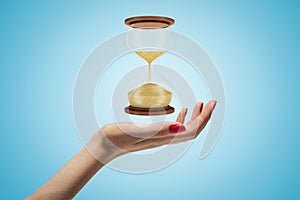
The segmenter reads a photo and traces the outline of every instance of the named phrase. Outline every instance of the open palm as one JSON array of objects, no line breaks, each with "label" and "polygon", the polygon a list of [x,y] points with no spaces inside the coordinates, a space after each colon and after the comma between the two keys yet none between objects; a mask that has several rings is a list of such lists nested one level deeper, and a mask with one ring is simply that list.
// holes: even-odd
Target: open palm
[{"label": "open palm", "polygon": [[[209,101],[204,108],[202,102],[197,103],[194,108],[191,118],[186,124],[184,124],[187,113],[187,109],[183,108],[178,115],[176,122],[163,122],[151,124],[140,124],[129,122],[112,123],[104,126],[96,133],[89,143],[93,144],[97,143],[97,147],[102,147],[99,149],[94,147],[95,145],[87,145],[92,147],[93,154],[96,155],[98,160],[107,162],[118,156],[122,155],[126,153],[158,147],[163,145],[184,142],[196,138],[204,128],[210,119],[217,101]],[[110,155],[104,155],[100,152],[110,152]],[[104,147],[105,151],[102,151]]]}]

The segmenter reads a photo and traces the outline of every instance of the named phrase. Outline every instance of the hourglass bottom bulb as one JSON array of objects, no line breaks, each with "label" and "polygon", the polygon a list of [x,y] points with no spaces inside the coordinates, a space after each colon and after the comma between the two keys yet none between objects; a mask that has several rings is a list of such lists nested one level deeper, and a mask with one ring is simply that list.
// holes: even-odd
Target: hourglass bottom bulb
[{"label": "hourglass bottom bulb", "polygon": [[172,93],[156,84],[152,83],[147,83],[133,90],[128,93],[128,100],[130,104],[130,106],[126,107],[125,110],[126,113],[138,115],[161,115],[173,113],[175,109],[169,105],[172,97]]}]

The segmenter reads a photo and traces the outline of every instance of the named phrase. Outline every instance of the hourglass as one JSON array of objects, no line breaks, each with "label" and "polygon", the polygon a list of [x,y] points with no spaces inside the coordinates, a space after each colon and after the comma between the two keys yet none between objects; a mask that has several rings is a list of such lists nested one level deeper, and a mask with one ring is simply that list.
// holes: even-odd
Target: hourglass
[{"label": "hourglass", "polygon": [[[128,92],[128,101],[130,105],[124,109],[126,113],[130,114],[147,116],[156,115],[172,114],[175,110],[170,104],[172,97],[172,93],[167,89],[152,80],[152,62],[165,53],[163,51],[151,50],[144,50],[142,51],[135,51],[135,54],[145,60],[147,64],[147,80],[144,79],[145,83],[141,84],[135,88]],[[174,20],[170,18],[165,17],[151,16],[142,16],[138,17],[127,18],[124,23],[133,28],[140,29],[161,29],[166,28],[173,24],[174,24]]]}]

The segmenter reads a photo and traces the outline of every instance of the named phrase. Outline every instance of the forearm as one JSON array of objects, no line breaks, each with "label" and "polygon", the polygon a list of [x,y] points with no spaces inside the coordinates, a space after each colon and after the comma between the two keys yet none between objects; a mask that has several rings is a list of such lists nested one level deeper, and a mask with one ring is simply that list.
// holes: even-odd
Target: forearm
[{"label": "forearm", "polygon": [[103,134],[103,129],[111,133],[116,130],[109,128],[111,126],[105,126],[97,131],[94,135],[84,147],[64,166],[49,180],[40,188],[29,197],[27,198],[28,200],[35,199],[45,199],[49,200],[53,199],[58,200],[62,199],[64,200],[68,199],[72,199],[80,190],[104,165],[112,160],[122,154]]},{"label": "forearm", "polygon": [[72,199],[80,190],[104,165],[92,156],[84,146],[65,166],[54,175],[51,179],[28,198],[29,200],[34,199],[49,199],[49,200],[53,199],[57,200],[64,199],[64,200],[68,199]]}]

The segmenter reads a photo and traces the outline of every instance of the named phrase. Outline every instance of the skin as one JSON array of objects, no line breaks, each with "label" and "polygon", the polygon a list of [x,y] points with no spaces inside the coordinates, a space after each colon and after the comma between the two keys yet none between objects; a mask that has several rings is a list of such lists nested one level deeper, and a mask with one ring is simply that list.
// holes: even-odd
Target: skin
[{"label": "skin", "polygon": [[[61,200],[72,199],[91,178],[106,164],[110,161],[118,157],[127,153],[158,147],[164,145],[179,143],[194,139],[200,134],[211,117],[213,111],[217,101],[209,101],[203,109],[203,103],[201,102],[197,103],[194,108],[191,119],[185,124],[184,124],[187,111],[184,107],[178,115],[176,122],[165,122],[148,125],[147,124],[125,123],[115,123],[106,125],[96,132],[87,144],[67,163],[51,178],[46,183],[30,196],[26,199],[31,200],[36,199]],[[184,125],[185,129],[185,131],[178,133],[170,133],[169,126],[175,124]]]}]

